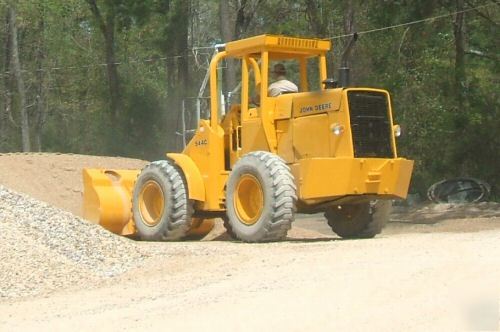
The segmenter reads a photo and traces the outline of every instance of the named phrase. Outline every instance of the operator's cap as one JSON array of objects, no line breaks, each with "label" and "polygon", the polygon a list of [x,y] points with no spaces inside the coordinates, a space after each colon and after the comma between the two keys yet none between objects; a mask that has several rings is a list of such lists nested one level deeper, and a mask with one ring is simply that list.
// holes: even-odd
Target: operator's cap
[{"label": "operator's cap", "polygon": [[274,65],[273,70],[272,72],[279,75],[285,75],[286,73],[286,71],[285,66],[281,63],[277,63],[279,64]]}]

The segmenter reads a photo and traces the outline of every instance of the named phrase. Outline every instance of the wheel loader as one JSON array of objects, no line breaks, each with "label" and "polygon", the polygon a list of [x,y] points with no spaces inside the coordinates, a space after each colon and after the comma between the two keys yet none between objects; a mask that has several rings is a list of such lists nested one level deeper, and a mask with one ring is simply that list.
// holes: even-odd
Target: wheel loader
[{"label": "wheel loader", "polygon": [[[328,224],[337,235],[346,238],[370,238],[379,233],[389,218],[391,200],[406,197],[414,162],[397,156],[396,139],[400,132],[399,126],[393,123],[391,100],[388,92],[380,89],[337,86],[327,76],[327,54],[331,46],[330,41],[274,35],[262,35],[226,43],[212,58],[210,66],[210,118],[200,120],[192,138],[181,153],[167,153],[164,160],[154,161],[141,170],[84,169],[84,217],[99,223],[112,232],[152,241],[175,240],[206,234],[213,227],[213,219],[222,218],[227,231],[233,238],[247,242],[277,241],[285,238],[297,213],[323,213]],[[236,59],[241,66],[241,101],[228,106],[228,114],[223,114],[219,68],[224,59]],[[298,70],[299,92],[268,97],[269,69],[275,62],[295,63]],[[250,102],[255,95],[260,96],[257,103]]]}]

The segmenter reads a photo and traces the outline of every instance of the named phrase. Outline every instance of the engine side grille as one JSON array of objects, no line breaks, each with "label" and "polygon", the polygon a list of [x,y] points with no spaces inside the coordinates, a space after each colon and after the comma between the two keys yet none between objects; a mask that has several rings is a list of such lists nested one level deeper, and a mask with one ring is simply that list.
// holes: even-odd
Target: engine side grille
[{"label": "engine side grille", "polygon": [[379,158],[393,158],[394,155],[391,143],[391,137],[392,133],[389,116],[388,103],[386,95],[378,92],[362,91],[348,91],[348,99],[351,125],[354,149],[354,156],[360,158],[364,157]]}]

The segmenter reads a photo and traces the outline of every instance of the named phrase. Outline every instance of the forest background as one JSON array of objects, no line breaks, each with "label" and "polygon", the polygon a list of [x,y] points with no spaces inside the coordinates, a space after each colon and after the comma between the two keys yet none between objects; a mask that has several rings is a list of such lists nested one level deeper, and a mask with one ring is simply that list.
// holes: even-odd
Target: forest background
[{"label": "forest background", "polygon": [[[303,0],[297,1],[267,0],[4,0],[0,4],[0,44],[0,152],[34,151],[126,156],[152,160],[162,158],[164,151],[181,151],[182,107],[192,109],[216,43],[267,33],[332,39],[334,50],[330,58],[331,76],[336,72],[349,38],[340,36],[411,22],[415,23],[361,34],[353,52],[344,58],[350,64],[352,85],[385,88],[391,92],[396,122],[403,127],[403,135],[399,140],[400,155],[417,161],[411,190],[423,194],[429,185],[441,179],[464,176],[481,178],[492,184],[498,199],[500,180],[500,146],[499,47],[500,2],[495,0]],[[226,91],[232,90],[238,82],[237,69],[229,62],[224,74]]]}]

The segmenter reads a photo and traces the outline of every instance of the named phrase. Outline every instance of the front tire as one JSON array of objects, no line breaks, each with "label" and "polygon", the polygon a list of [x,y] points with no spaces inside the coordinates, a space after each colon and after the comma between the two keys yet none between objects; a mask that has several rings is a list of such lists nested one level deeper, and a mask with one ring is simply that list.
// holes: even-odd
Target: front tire
[{"label": "front tire", "polygon": [[227,218],[224,224],[228,233],[234,238],[247,242],[263,242],[276,241],[285,238],[287,233],[290,228],[295,216],[297,195],[293,176],[285,162],[278,156],[268,152],[259,151],[250,153],[242,157],[234,166],[229,176],[226,191],[226,200]]},{"label": "front tire", "polygon": [[383,228],[388,221],[392,206],[392,202],[388,200],[378,200],[376,201],[359,204],[354,204],[330,207],[325,213],[328,224],[335,233],[343,238],[372,238],[381,232]]},{"label": "front tire", "polygon": [[138,177],[134,188],[132,204],[133,217],[139,238],[143,240],[160,241],[179,240],[186,235],[191,225],[192,206],[192,202],[188,198],[187,186],[181,170],[169,161],[162,160],[153,162],[148,165],[143,169]]}]

